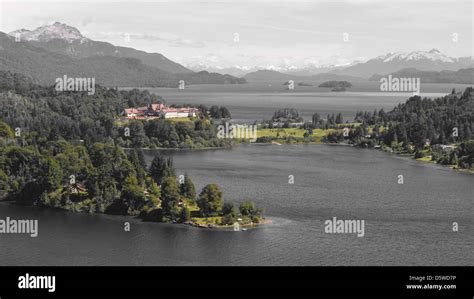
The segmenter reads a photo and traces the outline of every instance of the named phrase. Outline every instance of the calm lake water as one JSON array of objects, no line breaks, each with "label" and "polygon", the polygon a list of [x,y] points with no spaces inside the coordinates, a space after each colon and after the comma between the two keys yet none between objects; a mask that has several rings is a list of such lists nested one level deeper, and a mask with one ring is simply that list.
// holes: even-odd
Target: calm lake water
[{"label": "calm lake water", "polygon": [[[405,102],[412,94],[408,93],[380,92],[380,82],[360,82],[354,83],[354,87],[345,92],[332,92],[325,88],[319,88],[317,83],[312,86],[295,86],[294,90],[285,90],[285,86],[280,82],[270,83],[252,83],[237,85],[201,85],[189,86],[182,90],[174,88],[147,88],[152,92],[162,96],[168,104],[203,104],[208,106],[215,105],[225,106],[230,110],[233,120],[237,123],[251,123],[258,121],[270,119],[276,110],[284,108],[296,108],[306,121],[311,121],[312,115],[316,112],[324,117],[328,114],[341,112],[345,120],[351,120],[359,110],[371,112],[375,109],[389,111],[401,102]],[[451,92],[453,88],[463,92],[468,85],[454,84],[432,84],[426,83],[421,85],[421,97],[440,97]]]},{"label": "calm lake water", "polygon": [[[239,202],[249,198],[265,210],[265,214],[274,222],[270,225],[246,231],[213,231],[181,225],[149,223],[118,216],[80,214],[0,204],[0,218],[39,219],[39,234],[36,239],[25,235],[0,235],[0,265],[474,265],[474,241],[473,196],[474,176],[456,172],[446,168],[376,151],[341,146],[319,145],[245,145],[229,150],[165,152],[173,156],[178,175],[188,171],[199,190],[207,183],[217,183],[223,191],[225,199]],[[365,220],[365,236],[324,233],[324,221],[332,218]],[[125,232],[123,228],[124,221],[131,221],[131,232]],[[459,223],[459,232],[452,232],[453,221]],[[397,182],[399,174],[404,175],[404,184],[400,186]],[[288,183],[288,175],[294,175],[294,185]],[[149,151],[146,158],[151,161],[154,152]]]}]

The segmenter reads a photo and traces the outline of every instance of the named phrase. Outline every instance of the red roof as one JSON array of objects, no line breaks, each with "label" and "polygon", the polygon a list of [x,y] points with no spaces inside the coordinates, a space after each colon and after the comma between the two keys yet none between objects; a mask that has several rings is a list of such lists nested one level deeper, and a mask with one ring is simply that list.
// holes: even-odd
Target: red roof
[{"label": "red roof", "polygon": [[[192,113],[198,111],[198,109],[196,108],[187,107],[177,108],[171,108],[164,104],[160,103],[161,104],[151,104],[150,107],[152,111],[156,113],[159,112],[168,113],[172,112],[177,113]],[[136,108],[128,108],[124,109],[126,114],[131,114],[144,115],[148,111],[148,107],[140,107]]]},{"label": "red roof", "polygon": [[160,111],[167,108],[168,107],[164,104],[160,103],[161,104],[151,104],[151,109],[154,111]]},{"label": "red roof", "polygon": [[130,114],[136,114],[140,112],[135,108],[127,108],[123,110],[125,110],[125,113]]}]

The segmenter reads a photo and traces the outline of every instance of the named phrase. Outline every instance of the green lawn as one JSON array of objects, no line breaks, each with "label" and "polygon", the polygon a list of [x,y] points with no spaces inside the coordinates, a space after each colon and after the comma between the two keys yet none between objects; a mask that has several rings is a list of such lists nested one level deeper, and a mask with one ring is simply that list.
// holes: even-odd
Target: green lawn
[{"label": "green lawn", "polygon": [[214,217],[194,217],[190,219],[199,225],[206,225],[210,224],[217,225],[221,225],[222,218],[221,216],[218,216]]},{"label": "green lawn", "polygon": [[435,163],[437,162],[430,160],[432,159],[431,155],[426,155],[428,156],[425,156],[421,158],[418,158],[415,160],[427,162],[431,162]]},{"label": "green lawn", "polygon": [[189,201],[190,200],[184,200],[185,204],[185,205],[190,211],[191,212],[195,211],[199,211],[199,206],[198,208],[197,203]]},{"label": "green lawn", "polygon": [[[291,136],[297,138],[304,138],[303,135],[308,130],[296,128],[275,128],[271,129],[267,128],[265,129],[257,129],[257,137],[268,137],[285,138]],[[326,130],[320,129],[314,129],[313,134],[309,137],[321,138],[325,136],[330,132],[336,131],[334,129],[330,129]]]}]

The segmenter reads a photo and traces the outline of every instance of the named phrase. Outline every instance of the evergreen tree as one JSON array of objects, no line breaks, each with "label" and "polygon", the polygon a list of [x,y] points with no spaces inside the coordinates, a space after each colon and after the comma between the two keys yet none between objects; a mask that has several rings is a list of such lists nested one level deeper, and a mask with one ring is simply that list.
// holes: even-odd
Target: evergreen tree
[{"label": "evergreen tree", "polygon": [[336,121],[335,119],[336,124],[342,124],[343,122],[343,117],[341,113],[340,112],[337,114]]},{"label": "evergreen tree", "polygon": [[52,158],[48,158],[42,161],[42,169],[43,177],[42,184],[46,192],[51,192],[59,188],[61,184],[62,178],[62,170],[57,162]]},{"label": "evergreen tree", "polygon": [[183,185],[182,183],[180,186],[181,195],[186,198],[192,201],[195,201],[196,195],[195,187],[191,179],[188,175],[189,174],[185,173]]},{"label": "evergreen tree", "polygon": [[222,213],[223,217],[222,218],[222,224],[226,224],[229,225],[235,223],[237,220],[237,214],[238,216],[237,210],[232,202],[225,202],[223,206]]},{"label": "evergreen tree", "polygon": [[316,114],[313,114],[312,119],[312,124],[314,128],[319,128],[320,126],[321,118],[319,114],[318,113],[314,113]]},{"label": "evergreen tree", "polygon": [[222,211],[223,203],[222,193],[219,188],[216,184],[210,184],[205,186],[202,190],[200,194],[197,202],[200,209],[201,215],[205,217],[212,216],[216,216]]},{"label": "evergreen tree", "polygon": [[146,200],[144,193],[144,189],[138,184],[137,178],[133,176],[129,176],[125,181],[125,183],[122,189],[122,194],[121,194],[123,202],[124,202],[128,209],[127,212],[128,215],[136,215],[142,209],[145,204]]},{"label": "evergreen tree", "polygon": [[136,149],[132,149],[129,153],[128,157],[134,168],[137,175],[138,184],[143,186],[145,183],[146,177],[147,175],[146,168],[143,168],[142,163],[139,156],[139,151]]},{"label": "evergreen tree", "polygon": [[190,214],[190,210],[186,207],[183,207],[181,210],[180,218],[180,222],[183,223],[189,221],[191,218]]},{"label": "evergreen tree", "polygon": [[257,208],[253,202],[247,200],[242,203],[239,207],[240,212],[242,216],[247,217],[249,217],[252,221],[257,222],[258,222],[261,216],[262,210]]},{"label": "evergreen tree", "polygon": [[161,188],[161,205],[163,213],[163,219],[166,221],[178,221],[180,217],[179,201],[180,197],[179,192],[179,188],[175,177],[169,177],[164,178]]},{"label": "evergreen tree", "polygon": [[154,157],[149,169],[150,174],[154,181],[159,185],[161,185],[164,178],[170,176],[175,176],[175,171],[173,166],[173,162],[171,158],[167,159],[166,159],[159,153],[157,153]]}]

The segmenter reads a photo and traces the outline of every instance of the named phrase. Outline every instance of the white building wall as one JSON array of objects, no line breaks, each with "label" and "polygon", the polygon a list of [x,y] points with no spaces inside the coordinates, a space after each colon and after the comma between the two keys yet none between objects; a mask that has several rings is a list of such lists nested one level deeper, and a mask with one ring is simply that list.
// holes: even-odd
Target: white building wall
[{"label": "white building wall", "polygon": [[[189,115],[189,113],[187,112],[166,112],[165,115],[165,119],[168,118],[173,118],[184,117],[188,117]],[[192,116],[195,116],[195,114],[193,111]]]}]

